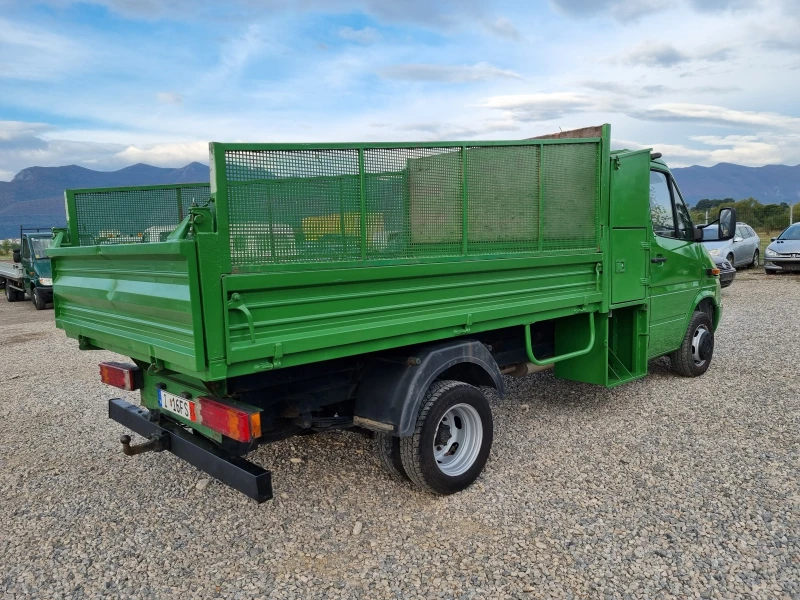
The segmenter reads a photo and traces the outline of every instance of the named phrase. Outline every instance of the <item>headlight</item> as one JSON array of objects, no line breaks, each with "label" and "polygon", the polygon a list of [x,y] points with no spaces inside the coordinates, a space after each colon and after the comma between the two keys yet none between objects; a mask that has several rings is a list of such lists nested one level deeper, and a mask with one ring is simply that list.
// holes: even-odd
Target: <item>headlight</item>
[{"label": "headlight", "polygon": [[717,256],[720,254],[720,250],[718,249],[711,249],[708,251],[711,256]]},{"label": "headlight", "polygon": [[765,256],[770,257],[774,257],[779,256],[779,253],[769,248],[767,248],[765,252]]},{"label": "headlight", "polygon": [[52,286],[52,278],[48,278],[40,277],[39,280],[39,284],[45,286]]}]

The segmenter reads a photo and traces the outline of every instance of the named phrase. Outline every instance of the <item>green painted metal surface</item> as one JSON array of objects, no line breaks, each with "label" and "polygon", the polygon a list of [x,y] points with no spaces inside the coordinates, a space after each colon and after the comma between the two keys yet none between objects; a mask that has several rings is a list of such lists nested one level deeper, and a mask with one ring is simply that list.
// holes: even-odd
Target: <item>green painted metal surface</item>
[{"label": "green painted metal surface", "polygon": [[168,185],[110,188],[97,188],[69,190],[65,192],[68,226],[72,245],[84,246],[141,243],[161,241],[184,219],[192,205],[206,206],[210,199],[210,187],[208,183],[193,183]]},{"label": "green painted metal surface", "polygon": [[56,300],[54,304],[56,324],[86,347],[102,347],[149,363],[153,362],[177,371],[196,374],[206,371],[206,359],[203,341],[202,315],[195,244],[190,240],[168,242],[63,248],[53,247],[48,251],[54,266]]},{"label": "green painted metal surface", "polygon": [[[595,138],[493,142],[453,142],[377,144],[211,144],[210,202],[193,208],[176,200],[178,187],[68,192],[69,236],[54,250],[56,323],[87,346],[100,346],[206,381],[458,336],[556,318],[556,351],[566,355],[585,348],[591,318],[597,339],[590,351],[557,363],[556,376],[612,386],[646,373],[646,349],[668,352],[682,332],[698,291],[718,300],[717,281],[702,276],[705,263],[696,244],[686,242],[674,248],[654,237],[648,205],[649,154],[610,151],[608,125]],[[648,262],[655,248],[681,256],[656,273]],[[126,237],[118,243],[101,240],[105,231],[118,231]],[[163,198],[169,198],[163,224],[153,220]],[[119,207],[97,221],[102,205]]]}]

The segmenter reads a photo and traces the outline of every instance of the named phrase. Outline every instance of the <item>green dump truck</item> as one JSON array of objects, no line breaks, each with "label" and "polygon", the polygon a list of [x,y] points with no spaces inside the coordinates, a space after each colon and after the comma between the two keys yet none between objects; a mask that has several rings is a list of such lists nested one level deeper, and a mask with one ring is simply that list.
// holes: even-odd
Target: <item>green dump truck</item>
[{"label": "green dump truck", "polygon": [[14,302],[23,301],[27,293],[37,310],[44,310],[48,303],[52,302],[53,293],[51,273],[51,262],[46,252],[53,238],[51,228],[29,228],[21,227],[20,232],[20,246],[13,251],[13,263],[0,263],[0,287],[4,288],[7,301]]},{"label": "green dump truck", "polygon": [[[259,445],[304,433],[356,427],[375,432],[379,457],[390,474],[436,494],[448,494],[468,487],[483,470],[493,439],[492,413],[481,387],[490,386],[503,395],[505,375],[519,376],[552,367],[557,378],[611,387],[645,376],[649,359],[668,354],[678,375],[698,376],[709,367],[722,308],[716,269],[699,241],[708,229],[695,228],[666,164],[648,150],[611,152],[609,125],[522,141],[342,144],[210,144],[211,184],[66,191],[68,228],[57,231],[52,247],[56,323],[85,350],[103,348],[131,357],[133,364],[101,363],[101,380],[126,390],[141,390],[141,407],[116,398],[109,401],[110,417],[147,439],[137,446],[123,435],[124,453],[168,450],[260,502],[272,497],[271,473],[243,457]],[[735,213],[722,209],[715,233],[721,240],[734,235]]]}]

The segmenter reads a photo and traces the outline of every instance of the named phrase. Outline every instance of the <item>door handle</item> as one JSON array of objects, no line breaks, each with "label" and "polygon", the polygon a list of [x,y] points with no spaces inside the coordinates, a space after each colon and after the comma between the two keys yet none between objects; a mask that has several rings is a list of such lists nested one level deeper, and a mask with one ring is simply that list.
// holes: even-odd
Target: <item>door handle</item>
[{"label": "door handle", "polygon": [[660,264],[667,262],[667,258],[662,256],[656,256],[658,257],[651,258],[651,263]]}]

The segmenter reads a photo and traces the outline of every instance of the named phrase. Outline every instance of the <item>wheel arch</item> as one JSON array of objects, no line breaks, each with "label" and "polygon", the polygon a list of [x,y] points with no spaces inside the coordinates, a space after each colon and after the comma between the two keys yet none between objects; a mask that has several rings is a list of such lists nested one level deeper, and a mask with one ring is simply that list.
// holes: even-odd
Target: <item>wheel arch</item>
[{"label": "wheel arch", "polygon": [[714,292],[708,290],[700,293],[695,299],[692,312],[687,317],[685,327],[688,327],[692,314],[697,311],[706,313],[711,320],[715,331],[721,319],[722,306]]},{"label": "wheel arch", "polygon": [[379,357],[367,367],[357,391],[354,412],[354,422],[361,426],[378,431],[390,432],[399,437],[412,436],[419,407],[430,385],[437,379],[456,380],[476,386],[494,387],[500,395],[505,394],[502,375],[492,355],[484,345],[476,340],[467,339],[427,345],[415,349],[410,357],[395,360]]}]

